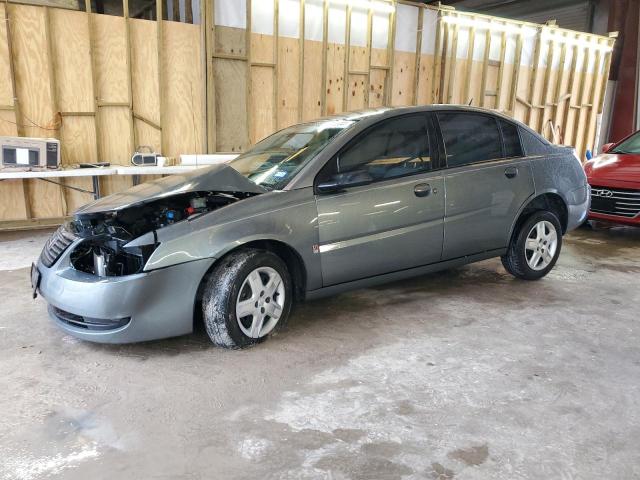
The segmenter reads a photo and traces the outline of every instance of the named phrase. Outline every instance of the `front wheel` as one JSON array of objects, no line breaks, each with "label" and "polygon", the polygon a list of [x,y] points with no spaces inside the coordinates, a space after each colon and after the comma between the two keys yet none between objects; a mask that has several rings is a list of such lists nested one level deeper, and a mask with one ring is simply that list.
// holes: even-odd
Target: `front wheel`
[{"label": "front wheel", "polygon": [[243,348],[263,340],[277,329],[282,327],[286,321],[290,311],[292,300],[291,278],[284,262],[272,252],[255,249],[245,249],[231,254],[224,258],[211,274],[205,285],[202,302],[204,323],[208,334],[214,344],[228,348]]},{"label": "front wheel", "polygon": [[562,243],[562,232],[559,220],[551,211],[536,211],[522,224],[512,238],[506,255],[501,257],[504,268],[515,277],[527,280],[536,280],[545,276],[554,266],[559,256]]}]

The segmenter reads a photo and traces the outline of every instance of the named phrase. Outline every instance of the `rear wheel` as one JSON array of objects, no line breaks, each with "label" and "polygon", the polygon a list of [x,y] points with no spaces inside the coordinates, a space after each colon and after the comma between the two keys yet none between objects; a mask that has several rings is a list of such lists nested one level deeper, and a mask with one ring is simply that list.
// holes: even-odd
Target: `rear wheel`
[{"label": "rear wheel", "polygon": [[204,323],[208,334],[214,344],[228,348],[242,348],[259,342],[284,325],[290,312],[292,295],[291,280],[285,264],[278,256],[268,251],[255,249],[247,249],[235,252],[224,258],[211,274],[204,288],[202,305]]},{"label": "rear wheel", "polygon": [[501,257],[503,265],[508,272],[518,278],[529,280],[536,280],[545,276],[554,266],[559,256],[562,243],[562,232],[559,220],[551,211],[535,211],[527,220],[522,223],[512,239],[506,255]]}]

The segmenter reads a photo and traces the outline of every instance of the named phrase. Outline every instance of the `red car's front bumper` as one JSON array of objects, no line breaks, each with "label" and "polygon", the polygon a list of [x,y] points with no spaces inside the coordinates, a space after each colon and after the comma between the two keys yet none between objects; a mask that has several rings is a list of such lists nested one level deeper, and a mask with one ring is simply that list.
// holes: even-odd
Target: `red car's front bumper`
[{"label": "red car's front bumper", "polygon": [[633,226],[640,226],[640,183],[632,181],[626,181],[589,177],[588,181],[591,186],[591,206],[588,217],[589,219]]}]

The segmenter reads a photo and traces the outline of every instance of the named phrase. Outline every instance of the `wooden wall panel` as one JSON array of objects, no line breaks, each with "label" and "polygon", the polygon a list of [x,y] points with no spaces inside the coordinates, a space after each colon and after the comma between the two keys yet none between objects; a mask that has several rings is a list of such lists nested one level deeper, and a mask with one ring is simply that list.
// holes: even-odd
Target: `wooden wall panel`
[{"label": "wooden wall panel", "polygon": [[408,52],[399,52],[398,50],[395,54],[395,60],[393,68],[393,90],[391,100],[392,106],[407,106],[413,104],[413,97],[415,85],[415,54]]},{"label": "wooden wall panel", "polygon": [[[10,69],[10,64],[9,51],[7,39],[7,26],[5,20],[5,4],[1,3],[0,6],[0,105],[8,106],[13,104],[13,93]],[[0,118],[5,118],[4,116]]]},{"label": "wooden wall panel", "polygon": [[252,131],[250,135],[252,144],[264,138],[275,131],[275,127],[273,124],[274,116],[273,111],[274,107],[273,102],[274,98],[273,96],[274,80],[273,69],[269,67],[260,67],[254,66],[252,69],[252,89],[254,93],[251,98]]},{"label": "wooden wall panel", "polygon": [[370,74],[369,97],[369,107],[375,108],[384,106],[384,101],[385,97],[384,93],[386,89],[387,75],[387,71],[380,69],[373,69]]},{"label": "wooden wall panel", "polygon": [[[49,52],[47,37],[46,13],[44,8],[32,6],[8,5],[8,11],[11,21],[11,39],[13,48],[16,84],[16,93],[19,99],[22,118],[16,120],[23,125],[22,131],[26,136],[39,137],[57,137],[59,122],[54,104]],[[58,186],[35,180],[27,181],[27,200],[30,204],[32,216],[38,218],[49,218],[62,216],[63,210],[62,196]]]},{"label": "wooden wall panel", "polygon": [[304,50],[304,68],[303,91],[303,109],[302,116],[303,120],[311,120],[322,116],[321,98],[322,94],[322,42],[306,40]]},{"label": "wooden wall panel", "polygon": [[[200,30],[198,26],[174,22],[165,22],[163,29],[164,35],[163,56],[164,73],[163,99],[167,113],[163,119],[163,131],[166,151],[162,153],[176,157],[182,153],[203,153],[203,147],[203,84],[204,74],[201,62]],[[237,90],[241,90],[240,85],[246,85],[245,76],[235,78],[231,84]],[[246,114],[246,103],[239,103],[235,105],[234,117],[240,109]],[[245,124],[243,142],[247,137]],[[243,72],[246,68],[246,64],[242,64]],[[239,141],[236,150],[241,146]]]},{"label": "wooden wall panel", "polygon": [[326,95],[327,115],[331,115],[339,113],[343,111],[342,102],[343,104],[343,83],[345,72],[345,49],[344,45],[336,44],[329,44],[327,48],[327,79],[326,84],[327,88]]},{"label": "wooden wall panel", "polygon": [[[134,113],[158,125],[160,124],[160,109],[158,63],[158,49],[156,29],[156,23],[152,21],[136,19],[130,19],[131,45],[131,58],[133,107]],[[136,135],[141,145],[148,145],[153,147],[155,151],[161,151],[160,138],[160,132],[140,119],[135,119]]]},{"label": "wooden wall panel", "polygon": [[299,73],[299,40],[293,38],[279,37],[278,42],[278,94],[278,129],[280,129],[298,123]]}]

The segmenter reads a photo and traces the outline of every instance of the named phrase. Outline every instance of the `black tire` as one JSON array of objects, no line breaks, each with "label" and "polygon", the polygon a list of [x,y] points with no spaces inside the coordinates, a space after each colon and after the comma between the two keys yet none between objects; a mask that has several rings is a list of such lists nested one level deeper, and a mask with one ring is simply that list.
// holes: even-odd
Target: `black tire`
[{"label": "black tire", "polygon": [[[285,263],[275,254],[266,250],[254,249],[244,249],[232,253],[223,258],[206,279],[202,300],[203,321],[208,335],[214,344],[226,348],[244,348],[260,342],[285,325],[291,309],[292,301],[292,291],[291,278]],[[236,302],[240,293],[240,289],[251,272],[261,267],[269,267],[273,269],[280,275],[284,288],[284,303],[280,317],[274,329],[261,338],[252,338],[244,333],[238,323],[236,312]]]},{"label": "black tire", "polygon": [[[507,253],[501,257],[502,263],[504,267],[509,273],[518,278],[526,280],[537,280],[548,274],[552,269],[557,261],[561,250],[562,242],[562,229],[559,221],[556,215],[551,212],[541,210],[533,213],[523,222],[520,225],[512,237]],[[527,260],[525,245],[527,239],[534,226],[542,221],[546,221],[552,224],[555,229],[557,237],[557,245],[556,250],[550,262],[545,268],[538,270],[531,268]]]}]

